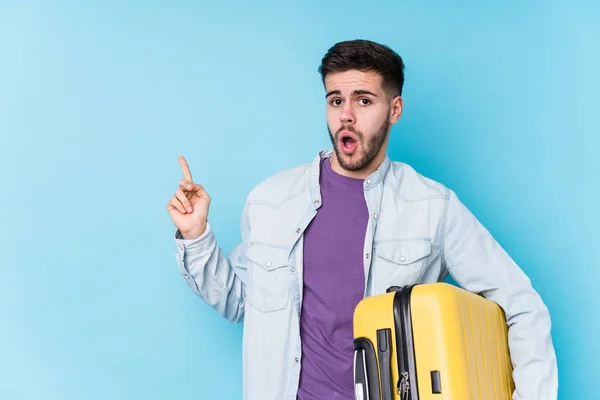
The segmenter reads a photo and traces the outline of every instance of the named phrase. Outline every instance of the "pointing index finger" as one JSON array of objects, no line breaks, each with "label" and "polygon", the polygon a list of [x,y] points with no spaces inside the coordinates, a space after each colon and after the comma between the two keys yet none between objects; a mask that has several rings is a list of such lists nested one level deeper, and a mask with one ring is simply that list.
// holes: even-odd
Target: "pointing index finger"
[{"label": "pointing index finger", "polygon": [[179,161],[183,174],[183,179],[190,182],[193,182],[191,172],[187,163],[184,157],[180,155],[179,160]]}]

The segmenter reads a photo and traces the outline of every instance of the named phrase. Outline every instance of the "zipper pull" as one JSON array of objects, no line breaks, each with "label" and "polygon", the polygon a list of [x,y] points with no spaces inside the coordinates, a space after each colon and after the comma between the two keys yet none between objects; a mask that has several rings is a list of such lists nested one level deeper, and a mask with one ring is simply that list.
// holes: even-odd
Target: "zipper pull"
[{"label": "zipper pull", "polygon": [[409,377],[408,372],[404,371],[401,374],[401,378],[398,383],[397,390],[397,394],[401,395],[401,400],[408,400],[410,384],[409,381]]}]

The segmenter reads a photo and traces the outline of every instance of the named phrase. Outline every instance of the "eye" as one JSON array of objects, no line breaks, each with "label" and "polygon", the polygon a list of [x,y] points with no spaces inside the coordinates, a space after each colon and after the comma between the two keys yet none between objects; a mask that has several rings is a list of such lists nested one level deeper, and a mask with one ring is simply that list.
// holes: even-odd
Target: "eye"
[{"label": "eye", "polygon": [[330,103],[331,104],[335,106],[337,106],[341,105],[342,101],[342,100],[338,98],[335,98],[331,100]]},{"label": "eye", "polygon": [[360,105],[367,105],[371,104],[371,100],[370,100],[367,98],[362,98],[358,101],[362,104]]}]

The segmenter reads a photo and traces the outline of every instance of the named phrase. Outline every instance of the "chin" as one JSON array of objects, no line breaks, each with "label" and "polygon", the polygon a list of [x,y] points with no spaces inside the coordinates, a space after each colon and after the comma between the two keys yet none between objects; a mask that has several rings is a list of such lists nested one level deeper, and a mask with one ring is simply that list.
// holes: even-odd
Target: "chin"
[{"label": "chin", "polygon": [[351,155],[347,155],[336,146],[335,151],[337,160],[339,165],[345,170],[354,172],[359,171],[363,169],[367,166],[368,162],[365,162],[364,158],[364,154],[359,150]]}]

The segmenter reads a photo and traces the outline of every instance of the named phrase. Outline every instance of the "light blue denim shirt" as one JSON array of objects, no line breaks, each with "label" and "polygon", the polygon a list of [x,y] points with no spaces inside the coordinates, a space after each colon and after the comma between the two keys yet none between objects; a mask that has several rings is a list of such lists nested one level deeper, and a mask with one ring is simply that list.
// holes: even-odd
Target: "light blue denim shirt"
[{"label": "light blue denim shirt", "polygon": [[[504,309],[508,326],[508,338],[515,384],[514,400],[557,399],[558,371],[551,335],[551,323],[548,310],[526,275],[450,189],[421,175],[405,163],[393,162],[388,157],[364,182],[364,193],[370,216],[365,235],[364,258],[365,296],[384,293],[389,286],[442,281],[449,273],[461,287],[491,299]],[[302,361],[299,322],[303,289],[303,233],[321,205],[319,182],[319,159],[332,155],[332,150],[324,150],[310,163],[275,174],[256,186],[247,197],[241,220],[241,242],[227,255],[221,250],[209,223],[205,232],[197,239],[185,240],[175,232],[176,257],[180,270],[191,289],[209,305],[231,322],[244,322],[243,349],[243,400],[295,400]]]}]

